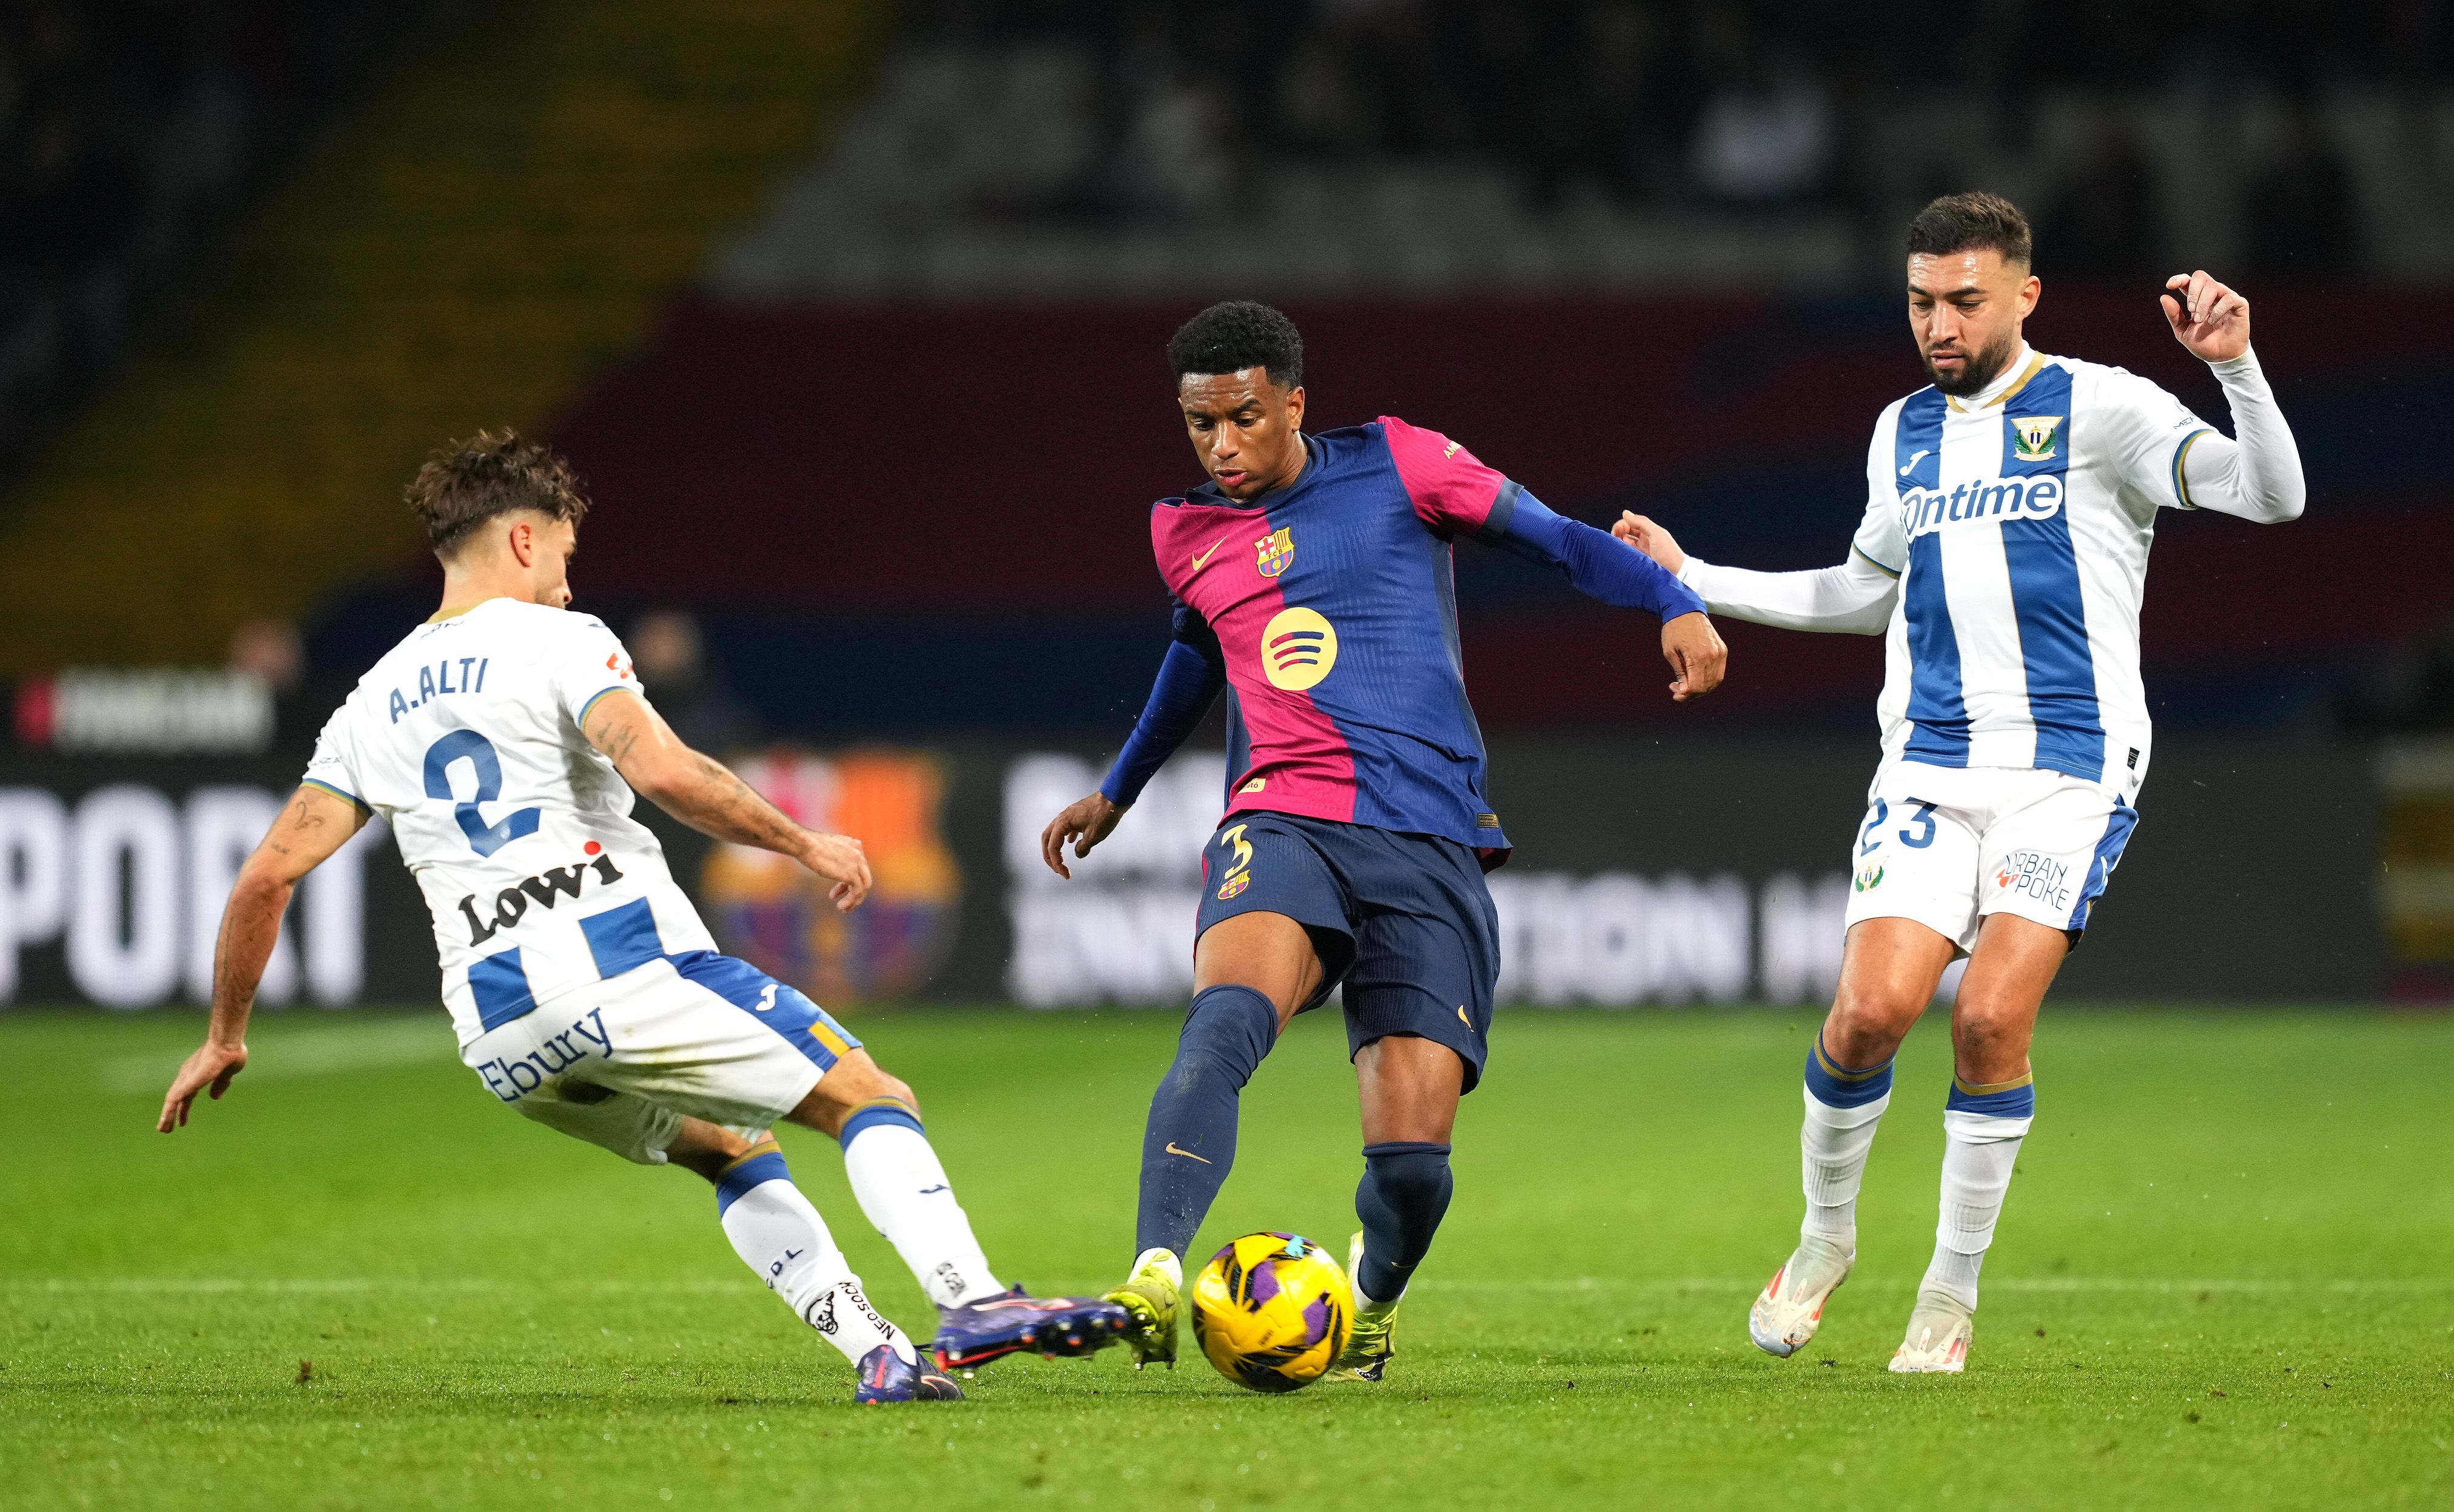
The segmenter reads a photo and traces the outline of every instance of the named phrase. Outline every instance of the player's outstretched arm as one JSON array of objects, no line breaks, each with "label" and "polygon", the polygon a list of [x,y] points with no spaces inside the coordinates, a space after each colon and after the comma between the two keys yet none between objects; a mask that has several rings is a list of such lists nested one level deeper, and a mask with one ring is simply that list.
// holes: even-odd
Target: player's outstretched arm
[{"label": "player's outstretched arm", "polygon": [[220,1099],[248,1060],[245,1035],[256,991],[296,883],[355,834],[368,816],[355,804],[319,786],[303,784],[241,869],[225,908],[215,947],[212,1001],[206,1041],[184,1061],[165,1098],[156,1131],[167,1134],[187,1123],[196,1094],[209,1089],[211,1098]]},{"label": "player's outstretched arm", "polygon": [[1505,488],[1475,535],[1485,544],[1559,572],[1579,591],[1613,606],[1645,610],[1660,617],[1662,652],[1675,675],[1669,689],[1675,701],[1685,701],[1711,692],[1722,681],[1726,669],[1727,649],[1706,616],[1706,602],[1670,572],[1643,555],[1622,552],[1601,530],[1558,515],[1520,487]]},{"label": "player's outstretched arm", "polygon": [[2183,442],[2181,465],[2182,501],[2190,507],[2214,510],[2263,524],[2298,519],[2306,504],[2306,483],[2296,443],[2250,345],[2250,309],[2246,299],[2202,270],[2170,277],[2158,302],[2178,342],[2211,366],[2233,413],[2237,440],[2205,432]]},{"label": "player's outstretched arm", "polygon": [[1873,635],[1886,630],[1897,595],[1897,575],[1854,548],[1846,560],[1832,568],[1782,573],[1764,573],[1709,564],[1684,554],[1670,532],[1647,516],[1625,511],[1610,534],[1672,573],[1701,595],[1713,613],[1780,628]]},{"label": "player's outstretched arm", "polygon": [[872,887],[872,873],[857,838],[807,829],[784,815],[720,762],[688,746],[641,696],[617,690],[595,699],[582,734],[612,760],[626,781],[674,817],[714,838],[755,847],[790,857],[835,884],[829,894],[840,912],[858,908]]}]

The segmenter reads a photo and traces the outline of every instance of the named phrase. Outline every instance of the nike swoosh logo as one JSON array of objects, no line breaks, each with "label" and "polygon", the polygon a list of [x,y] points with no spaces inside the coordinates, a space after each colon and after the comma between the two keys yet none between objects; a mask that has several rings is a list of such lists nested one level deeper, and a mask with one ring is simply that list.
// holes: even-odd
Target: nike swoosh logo
[{"label": "nike swoosh logo", "polygon": [[1213,1162],[1189,1151],[1180,1148],[1171,1140],[1165,1147],[1167,1153],[1194,1159],[1200,1163],[1208,1164]]},{"label": "nike swoosh logo", "polygon": [[927,1188],[921,1189],[916,1195],[932,1195],[948,1191],[950,1189],[943,1183]]},{"label": "nike swoosh logo", "polygon": [[1226,537],[1222,536],[1208,549],[1193,557],[1192,562],[1193,571],[1197,573],[1216,553]]}]

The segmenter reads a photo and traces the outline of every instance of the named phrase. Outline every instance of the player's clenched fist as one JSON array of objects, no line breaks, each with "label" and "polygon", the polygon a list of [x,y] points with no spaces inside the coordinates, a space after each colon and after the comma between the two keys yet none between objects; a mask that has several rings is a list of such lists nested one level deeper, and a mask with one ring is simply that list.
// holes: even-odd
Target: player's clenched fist
[{"label": "player's clenched fist", "polygon": [[1042,837],[1043,861],[1058,876],[1070,879],[1071,874],[1063,856],[1068,841],[1074,842],[1075,857],[1083,857],[1113,832],[1125,810],[1096,791],[1064,809],[1044,830]]},{"label": "player's clenched fist", "polygon": [[862,904],[873,886],[873,876],[861,842],[853,837],[814,831],[809,833],[809,845],[801,860],[814,873],[836,884],[829,893],[839,912],[850,912]]},{"label": "player's clenched fist", "polygon": [[1705,614],[1690,613],[1663,623],[1661,635],[1663,653],[1675,675],[1670,688],[1675,701],[1686,701],[1713,691],[1723,680],[1727,656],[1726,647]]}]

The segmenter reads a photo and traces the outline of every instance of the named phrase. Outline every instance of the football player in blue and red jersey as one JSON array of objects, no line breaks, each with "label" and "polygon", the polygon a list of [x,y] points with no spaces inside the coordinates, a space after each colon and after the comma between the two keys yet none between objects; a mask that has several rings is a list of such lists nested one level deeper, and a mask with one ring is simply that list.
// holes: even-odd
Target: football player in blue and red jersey
[{"label": "football player in blue and red jersey", "polygon": [[1143,1148],[1136,1264],[1111,1299],[1134,1319],[1126,1338],[1137,1363],[1174,1361],[1183,1256],[1235,1158],[1239,1092],[1288,1022],[1339,985],[1358,1082],[1365,1163],[1350,1260],[1356,1324],[1338,1374],[1378,1381],[1391,1355],[1392,1317],[1449,1203],[1449,1142],[1459,1098],[1480,1079],[1499,963],[1497,916],[1482,875],[1507,858],[1511,845],[1484,793],[1482,740],[1462,682],[1451,542],[1463,535],[1553,568],[1592,597],[1659,615],[1674,699],[1699,697],[1721,681],[1726,653],[1699,598],[1672,575],[1599,530],[1560,517],[1451,439],[1395,418],[1306,435],[1300,334],[1277,310],[1240,300],[1211,306],[1179,328],[1167,348],[1186,428],[1210,481],[1152,508],[1152,545],[1175,604],[1175,635],[1144,713],[1099,790],[1067,808],[1043,831],[1043,858],[1060,877],[1111,833],[1151,776],[1194,730],[1223,688],[1229,696],[1228,809],[1205,854],[1192,998],[1175,1062],[1153,1099]]}]

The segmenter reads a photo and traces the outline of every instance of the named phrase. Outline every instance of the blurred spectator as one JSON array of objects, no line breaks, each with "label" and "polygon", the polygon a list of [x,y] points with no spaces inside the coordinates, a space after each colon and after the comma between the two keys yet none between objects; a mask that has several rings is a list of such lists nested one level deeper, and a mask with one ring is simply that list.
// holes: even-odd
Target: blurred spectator
[{"label": "blurred spectator", "polygon": [[2343,707],[2344,723],[2359,733],[2454,733],[2454,619],[2447,619],[2384,657],[2374,670],[2365,686],[2356,691]]},{"label": "blurred spectator", "polygon": [[2243,208],[2243,227],[2247,265],[2255,272],[2307,275],[2341,273],[2354,269],[2360,254],[2360,229],[2350,171],[2330,143],[2310,101],[2296,100],[2286,118],[2282,138],[2249,183]]},{"label": "blurred spectator", "polygon": [[1711,197],[1738,206],[1769,207],[1806,201],[1818,192],[1831,164],[1835,132],[1829,100],[1820,84],[1795,69],[1750,64],[1742,76],[1721,86],[1708,98],[1696,128],[1693,172],[1698,186]]},{"label": "blurred spectator", "polygon": [[734,696],[706,661],[702,635],[695,617],[683,611],[654,611],[639,617],[626,640],[639,682],[658,711],[687,743],[700,750],[721,752],[736,750],[755,740],[759,734],[754,715]]},{"label": "blurred spectator", "polygon": [[122,321],[124,279],[115,256],[135,234],[143,208],[145,187],[139,167],[124,145],[95,128],[79,111],[63,106],[51,109],[18,138],[0,212],[0,257],[40,302],[56,311],[62,324],[63,376],[80,388],[105,367],[117,349]]},{"label": "blurred spectator", "polygon": [[1578,47],[1582,75],[1580,97],[1591,113],[1597,169],[1603,182],[1625,203],[1655,196],[1680,177],[1696,104],[1688,74],[1676,51],[1677,30],[1661,7],[1623,0],[1588,7],[1581,20]]},{"label": "blurred spectator", "polygon": [[232,633],[226,663],[231,671],[250,673],[263,681],[272,696],[274,745],[285,752],[310,749],[346,689],[320,679],[311,682],[304,642],[297,625],[291,620],[267,618],[246,622]]},{"label": "blurred spectator", "polygon": [[2160,196],[2152,166],[2127,125],[2109,115],[2099,124],[2094,142],[2066,171],[2049,200],[2038,239],[2037,257],[2039,269],[2050,274],[2106,276],[2152,273],[2160,270],[2163,244]]},{"label": "blurred spectator", "polygon": [[252,673],[278,694],[295,690],[303,680],[306,664],[303,641],[296,624],[287,620],[266,619],[245,622],[232,634],[228,659],[230,669]]},{"label": "blurred spectator", "polygon": [[[1944,31],[1841,0],[1254,0],[1226,27],[1193,0],[914,0],[907,32],[931,57],[1072,59],[1088,82],[1036,91],[1025,111],[970,90],[917,130],[940,139],[974,130],[992,148],[903,154],[915,174],[973,173],[986,160],[1000,163],[1000,213],[1203,217],[1226,196],[1249,213],[1247,187],[1272,160],[1352,165],[1477,161],[1504,169],[1537,209],[1564,208],[1594,189],[1625,203],[1696,197],[1731,207],[1780,207],[1874,192],[1879,174],[1840,159],[1873,114],[1981,100],[1993,116],[1995,146],[2025,153],[2040,89],[2072,85],[2144,90],[2192,76],[2235,93],[2257,79],[2443,78],[2449,63],[2433,5],[2328,8],[2299,0],[2066,8],[2031,0],[1980,0]],[[2154,174],[2129,131],[2108,125],[2059,184],[2044,243],[2059,271],[2119,275],[2155,269],[2163,249]],[[2279,164],[2278,200],[2327,194],[2333,154],[2312,142],[2309,158]],[[1030,189],[1040,137],[1059,138],[1088,162],[1063,175],[1071,190]]]}]

